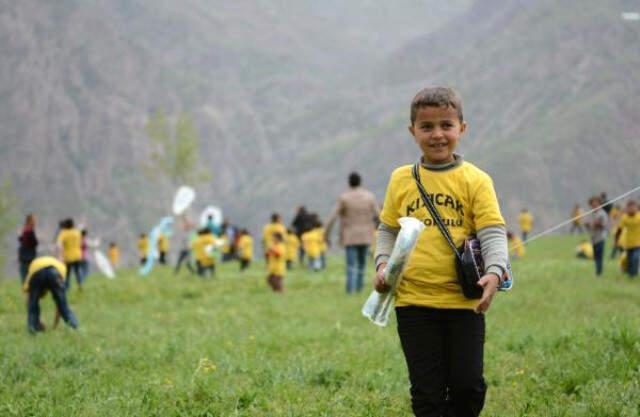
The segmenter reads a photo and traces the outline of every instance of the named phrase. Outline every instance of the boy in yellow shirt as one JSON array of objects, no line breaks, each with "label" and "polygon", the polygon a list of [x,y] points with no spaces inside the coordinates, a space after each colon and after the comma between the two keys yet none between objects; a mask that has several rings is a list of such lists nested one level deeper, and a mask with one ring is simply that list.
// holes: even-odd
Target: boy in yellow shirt
[{"label": "boy in yellow shirt", "polygon": [[164,233],[160,233],[158,239],[159,263],[163,265],[166,265],[167,259],[167,254],[169,250],[169,242],[168,238]]},{"label": "boy in yellow shirt", "polygon": [[266,260],[266,253],[271,246],[273,241],[273,237],[275,233],[280,233],[282,237],[286,235],[286,227],[282,224],[280,215],[277,213],[273,213],[271,216],[271,222],[267,224],[263,227],[263,237],[262,235],[263,250]]},{"label": "boy in yellow shirt", "polygon": [[118,267],[119,266],[120,252],[119,248],[115,242],[110,242],[109,248],[108,251],[108,256],[111,264],[114,269]]},{"label": "boy in yellow shirt", "polygon": [[149,243],[146,234],[142,233],[139,237],[137,244],[138,249],[139,253],[140,264],[143,265],[146,263],[148,254]]},{"label": "boy in yellow shirt", "polygon": [[569,233],[572,234],[575,232],[580,234],[584,232],[582,222],[582,217],[584,213],[582,209],[579,204],[576,204],[572,211],[572,216],[573,220],[570,229]]},{"label": "boy in yellow shirt", "polygon": [[51,292],[53,298],[57,308],[56,321],[59,313],[65,322],[74,329],[78,327],[78,321],[68,305],[66,298],[64,281],[68,278],[66,265],[53,257],[43,256],[33,260],[29,267],[27,276],[23,286],[23,291],[27,294],[28,324],[29,331],[33,333],[44,330],[44,326],[41,325],[40,318],[40,308],[39,301],[47,292]]},{"label": "boy in yellow shirt", "polygon": [[253,238],[249,233],[247,229],[241,229],[240,236],[237,242],[238,252],[240,263],[240,270],[242,271],[249,267],[251,262],[253,259]]},{"label": "boy in yellow shirt", "polygon": [[81,232],[75,228],[73,219],[70,218],[65,220],[61,224],[62,228],[57,238],[57,243],[58,247],[61,252],[62,259],[66,266],[65,290],[69,290],[71,283],[71,272],[75,273],[77,285],[81,291],[84,279],[82,265],[82,239]]},{"label": "boy in yellow shirt", "polygon": [[618,245],[620,240],[621,235],[624,231],[626,233],[624,245],[628,265],[627,270],[628,275],[632,278],[638,275],[640,260],[640,215],[638,212],[638,205],[636,201],[630,200],[627,204],[625,213],[621,218],[618,229],[616,233],[616,245]]},{"label": "boy in yellow shirt", "polygon": [[267,281],[274,292],[283,292],[283,281],[286,269],[287,250],[284,242],[284,238],[282,234],[278,232],[275,232],[271,244],[266,253],[267,257],[268,275]]},{"label": "boy in yellow shirt", "polygon": [[300,241],[297,235],[291,230],[287,230],[286,240],[287,254],[287,258],[286,262],[287,270],[291,270],[298,254],[300,246]]},{"label": "boy in yellow shirt", "polygon": [[320,257],[321,255],[320,238],[325,238],[318,235],[317,231],[318,230],[314,228],[302,234],[301,238],[303,247],[308,260],[308,268],[314,271],[319,271],[321,268],[321,261]]},{"label": "boy in yellow shirt", "polygon": [[212,250],[216,243],[216,239],[209,229],[205,227],[199,231],[197,236],[192,243],[192,251],[195,255],[197,271],[198,275],[203,278],[215,275],[215,261],[214,254]]},{"label": "boy in yellow shirt", "polygon": [[454,252],[434,222],[421,197],[411,165],[399,167],[391,174],[381,215],[377,238],[375,289],[381,293],[390,290],[384,280],[384,271],[400,227],[398,220],[402,217],[415,217],[427,225],[419,236],[415,247],[405,266],[401,281],[396,291],[396,312],[399,336],[409,372],[413,410],[416,416],[454,415],[478,416],[483,408],[486,390],[483,374],[483,360],[485,325],[484,317],[500,284],[507,267],[508,253],[505,225],[490,176],[454,152],[467,126],[463,120],[462,101],[454,90],[444,87],[434,87],[421,90],[412,101],[409,130],[422,154],[417,166],[420,180],[457,246],[469,235],[476,234],[480,241],[485,265],[485,273],[477,283],[484,290],[480,299],[465,298],[457,277]]},{"label": "boy in yellow shirt", "polygon": [[511,259],[515,259],[522,258],[525,253],[525,249],[522,240],[515,234],[510,231],[507,232],[507,237]]},{"label": "boy in yellow shirt", "polygon": [[518,216],[518,220],[520,227],[522,235],[522,242],[526,242],[528,235],[531,231],[533,226],[534,220],[532,214],[525,208],[523,208]]}]

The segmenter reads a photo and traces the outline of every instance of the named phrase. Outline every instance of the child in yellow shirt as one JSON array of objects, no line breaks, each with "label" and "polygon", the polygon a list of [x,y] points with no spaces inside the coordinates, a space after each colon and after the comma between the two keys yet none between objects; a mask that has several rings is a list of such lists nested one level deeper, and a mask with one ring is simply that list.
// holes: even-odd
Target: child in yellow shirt
[{"label": "child in yellow shirt", "polygon": [[413,411],[418,416],[455,415],[478,416],[484,405],[486,386],[483,376],[483,357],[486,313],[506,271],[508,259],[506,228],[490,176],[454,152],[467,126],[463,120],[462,101],[454,90],[444,87],[432,87],[420,91],[412,101],[409,130],[422,154],[416,167],[422,183],[457,247],[472,233],[480,240],[485,266],[484,274],[477,283],[483,290],[480,300],[466,298],[457,278],[454,253],[425,206],[413,175],[414,165],[398,167],[391,175],[381,213],[377,239],[375,289],[381,293],[390,290],[384,279],[384,271],[400,227],[398,219],[409,216],[419,219],[426,227],[419,236],[415,247],[405,266],[402,279],[396,291],[396,313],[399,337],[409,372]]},{"label": "child in yellow shirt", "polygon": [[624,248],[626,252],[627,272],[632,279],[638,275],[640,264],[640,213],[638,213],[638,205],[636,201],[629,200],[626,207],[626,212],[622,215],[616,235],[616,246],[620,243],[622,234],[625,233]]},{"label": "child in yellow shirt", "polygon": [[115,242],[110,242],[109,246],[108,255],[111,264],[114,269],[115,269],[119,266],[120,252],[119,248]]},{"label": "child in yellow shirt", "polygon": [[286,269],[287,250],[284,242],[284,238],[281,233],[275,232],[271,244],[267,251],[268,278],[266,279],[274,292],[283,292],[283,281]]},{"label": "child in yellow shirt", "polygon": [[287,270],[291,270],[298,254],[299,249],[301,244],[299,239],[295,233],[291,230],[287,230],[286,242],[287,252],[287,258],[286,262]]},{"label": "child in yellow shirt", "polygon": [[240,236],[237,242],[238,252],[240,263],[240,270],[242,271],[249,267],[251,262],[253,259],[253,239],[246,228],[240,231]]},{"label": "child in yellow shirt", "polygon": [[66,266],[65,290],[69,290],[71,283],[71,272],[75,274],[77,283],[80,290],[82,290],[82,285],[84,281],[82,263],[82,239],[81,232],[75,228],[73,219],[70,218],[65,220],[61,223],[62,229],[58,235],[57,240],[58,247],[61,251],[62,259]]},{"label": "child in yellow shirt", "polygon": [[204,278],[215,275],[215,260],[213,250],[213,248],[216,244],[216,239],[209,228],[205,227],[199,231],[197,236],[192,243],[192,252],[195,256],[197,273],[200,277]]},{"label": "child in yellow shirt", "polygon": [[143,233],[141,233],[138,240],[137,245],[139,253],[139,256],[140,264],[143,265],[145,264],[147,260],[149,243],[147,235]]},{"label": "child in yellow shirt", "polygon": [[160,233],[158,239],[159,263],[163,265],[166,265],[167,261],[167,256],[169,249],[169,240],[167,236],[163,233]]}]

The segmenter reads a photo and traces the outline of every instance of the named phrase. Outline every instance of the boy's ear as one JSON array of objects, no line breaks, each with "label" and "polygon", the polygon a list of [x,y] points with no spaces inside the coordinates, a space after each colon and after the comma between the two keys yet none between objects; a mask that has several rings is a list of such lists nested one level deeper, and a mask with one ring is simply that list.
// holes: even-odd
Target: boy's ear
[{"label": "boy's ear", "polygon": [[413,125],[409,125],[408,128],[409,132],[410,130],[411,135],[415,137],[415,130]]},{"label": "boy's ear", "polygon": [[465,122],[461,122],[461,124],[460,133],[462,134],[466,131],[467,127],[467,123]]}]

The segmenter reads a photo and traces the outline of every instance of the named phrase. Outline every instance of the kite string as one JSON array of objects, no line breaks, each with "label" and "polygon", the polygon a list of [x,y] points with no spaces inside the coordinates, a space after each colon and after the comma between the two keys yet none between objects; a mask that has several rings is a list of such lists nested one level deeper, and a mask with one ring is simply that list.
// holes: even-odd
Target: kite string
[{"label": "kite string", "polygon": [[640,190],[640,185],[620,195],[609,201],[578,216],[569,219],[562,222],[557,225],[543,231],[533,236],[525,241],[512,246],[510,250],[526,245],[537,239],[569,224],[590,214],[599,210],[605,206],[615,202],[628,196]]}]

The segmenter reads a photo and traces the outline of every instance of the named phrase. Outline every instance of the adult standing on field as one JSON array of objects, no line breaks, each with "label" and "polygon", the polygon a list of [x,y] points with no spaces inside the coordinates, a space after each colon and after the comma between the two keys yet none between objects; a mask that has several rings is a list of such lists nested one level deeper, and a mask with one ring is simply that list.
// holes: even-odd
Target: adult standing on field
[{"label": "adult standing on field", "polygon": [[598,276],[602,274],[603,266],[603,261],[608,225],[608,214],[603,208],[599,208],[603,202],[600,197],[594,196],[589,199],[589,204],[591,208],[595,210],[591,215],[589,226],[593,248],[595,264],[596,266],[596,275]]},{"label": "adult standing on field", "polygon": [[346,248],[346,293],[358,292],[362,291],[364,274],[368,249],[372,242],[380,213],[373,193],[361,187],[361,177],[358,173],[354,172],[349,175],[349,189],[341,194],[334,210],[327,224],[324,238],[330,244],[329,238],[334,222],[340,218],[339,243]]},{"label": "adult standing on field", "polygon": [[19,241],[18,258],[20,269],[20,273],[21,283],[24,283],[27,275],[29,266],[35,257],[36,259],[38,242],[35,232],[36,219],[33,214],[27,214],[22,231],[18,239]]}]

